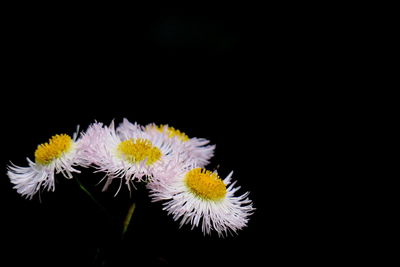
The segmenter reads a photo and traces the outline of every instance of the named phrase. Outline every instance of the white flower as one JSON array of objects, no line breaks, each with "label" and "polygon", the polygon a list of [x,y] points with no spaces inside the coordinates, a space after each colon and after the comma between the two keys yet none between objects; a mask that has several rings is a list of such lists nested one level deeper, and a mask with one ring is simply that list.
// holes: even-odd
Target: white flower
[{"label": "white flower", "polygon": [[84,156],[86,163],[92,165],[99,171],[105,172],[107,180],[103,190],[106,190],[112,181],[117,178],[120,179],[120,185],[116,195],[119,191],[124,180],[129,190],[133,182],[138,182],[142,181],[146,178],[151,178],[156,174],[165,170],[170,163],[180,161],[172,154],[171,143],[163,138],[155,136],[151,136],[143,131],[139,125],[135,124],[131,124],[129,129],[119,128],[115,129],[113,121],[110,126],[106,126],[101,123],[92,123],[82,137]]},{"label": "white flower", "polygon": [[174,221],[180,220],[180,226],[191,223],[192,228],[197,227],[201,224],[201,229],[204,234],[210,234],[214,229],[221,237],[241,229],[247,225],[248,217],[253,213],[252,201],[247,198],[249,192],[239,196],[234,196],[234,194],[240,187],[233,188],[235,183],[231,183],[232,172],[222,181],[216,172],[212,172],[201,168],[183,168],[179,171],[175,171],[175,177],[171,174],[167,177],[162,177],[154,180],[147,185],[150,190],[150,195],[153,201],[165,201],[163,209],[173,216]]},{"label": "white flower", "polygon": [[79,146],[81,141],[77,139],[77,131],[72,138],[68,135],[62,134],[52,136],[47,143],[39,145],[35,152],[35,160],[31,161],[28,157],[27,159],[29,166],[27,167],[21,167],[17,166],[12,163],[8,168],[7,174],[18,193],[31,199],[40,189],[43,185],[44,189],[55,191],[55,174],[62,173],[65,178],[72,178],[72,172],[81,173],[73,167],[83,165],[81,158]]},{"label": "white flower", "polygon": [[214,154],[215,145],[209,145],[209,140],[202,138],[190,138],[184,133],[174,128],[167,125],[160,125],[150,124],[145,127],[146,132],[153,136],[157,136],[161,135],[165,138],[170,139],[173,144],[173,148],[178,146],[180,150],[181,148],[182,156],[189,162],[194,162],[197,166],[202,167],[207,165]]}]

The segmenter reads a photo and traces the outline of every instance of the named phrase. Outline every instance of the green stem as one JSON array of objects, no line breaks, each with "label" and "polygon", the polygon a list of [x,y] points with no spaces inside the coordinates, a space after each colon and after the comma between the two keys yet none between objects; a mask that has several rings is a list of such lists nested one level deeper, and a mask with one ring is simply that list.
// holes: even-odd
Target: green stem
[{"label": "green stem", "polygon": [[97,201],[94,197],[84,186],[79,180],[79,179],[75,177],[75,179],[77,182],[81,190],[87,194],[98,207],[107,213],[106,209]]},{"label": "green stem", "polygon": [[125,218],[125,219],[123,223],[123,228],[122,235],[121,239],[123,239],[131,221],[131,219],[136,207],[136,203],[134,202],[133,202],[130,207]]}]

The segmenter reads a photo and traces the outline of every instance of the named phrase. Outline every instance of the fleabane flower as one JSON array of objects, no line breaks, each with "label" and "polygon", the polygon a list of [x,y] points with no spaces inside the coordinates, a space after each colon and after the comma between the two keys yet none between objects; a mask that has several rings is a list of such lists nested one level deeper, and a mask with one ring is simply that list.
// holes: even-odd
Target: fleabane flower
[{"label": "fleabane flower", "polygon": [[248,217],[253,213],[252,201],[248,199],[248,192],[240,196],[234,196],[234,194],[240,187],[234,187],[235,183],[231,183],[232,171],[223,181],[216,172],[212,172],[203,168],[184,168],[174,176],[160,179],[154,179],[148,186],[152,201],[165,201],[163,209],[173,216],[174,221],[180,221],[180,226],[187,224],[192,224],[192,229],[201,225],[202,233],[208,234],[215,230],[219,236],[225,236],[230,233],[234,233],[246,226],[248,222]]},{"label": "fleabane flower", "polygon": [[34,153],[34,162],[28,158],[27,159],[29,167],[21,167],[17,166],[12,163],[8,167],[7,174],[18,193],[31,199],[39,191],[42,186],[45,189],[55,191],[55,174],[62,173],[64,177],[71,179],[73,172],[79,173],[81,172],[73,167],[84,165],[80,153],[80,140],[77,140],[77,133],[75,133],[72,138],[66,134],[58,134],[53,136],[45,143],[39,145]]},{"label": "fleabane flower", "polygon": [[202,138],[190,138],[183,132],[173,127],[166,125],[162,125],[150,124],[145,127],[146,132],[153,136],[158,136],[160,135],[167,139],[171,140],[173,143],[173,147],[179,147],[183,157],[188,161],[193,162],[199,167],[203,167],[207,165],[214,154],[215,145],[208,145],[210,141],[206,139]]},{"label": "fleabane flower", "polygon": [[113,121],[110,126],[106,126],[101,123],[92,123],[82,137],[84,156],[86,163],[93,166],[99,171],[106,173],[105,179],[107,179],[103,190],[106,190],[110,184],[115,179],[120,179],[120,185],[116,195],[119,191],[123,181],[127,185],[129,190],[134,182],[139,182],[148,178],[152,178],[156,173],[161,172],[167,168],[168,164],[174,160],[174,158],[171,153],[171,144],[163,139],[151,136],[143,131],[138,125],[128,131],[120,130],[118,135]]}]

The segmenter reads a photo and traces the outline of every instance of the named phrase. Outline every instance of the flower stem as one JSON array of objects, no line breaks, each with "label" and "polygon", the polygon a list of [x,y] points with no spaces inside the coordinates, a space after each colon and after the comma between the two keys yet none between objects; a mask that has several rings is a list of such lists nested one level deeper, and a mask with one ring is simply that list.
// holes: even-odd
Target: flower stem
[{"label": "flower stem", "polygon": [[79,179],[75,177],[74,179],[76,180],[81,190],[87,194],[98,207],[102,210],[107,213],[106,209],[97,201],[94,197],[85,187],[80,181]]},{"label": "flower stem", "polygon": [[123,239],[131,221],[131,219],[136,207],[136,203],[134,202],[133,202],[130,207],[128,211],[124,221],[123,223],[123,227],[121,239]]}]

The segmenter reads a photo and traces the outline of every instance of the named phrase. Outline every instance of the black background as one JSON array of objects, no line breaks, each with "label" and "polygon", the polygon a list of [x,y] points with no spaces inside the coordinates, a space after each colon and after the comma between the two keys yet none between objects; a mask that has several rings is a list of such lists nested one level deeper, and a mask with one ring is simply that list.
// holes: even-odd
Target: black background
[{"label": "black background", "polygon": [[[292,69],[306,67],[298,65],[304,54],[301,43],[306,33],[293,20],[288,28],[287,21],[268,8],[264,14],[255,8],[170,8],[130,9],[123,12],[98,12],[94,9],[80,14],[56,11],[44,16],[29,12],[29,7],[12,9],[5,25],[3,82],[2,113],[3,133],[1,195],[2,225],[1,229],[2,259],[20,263],[63,264],[92,266],[127,266],[143,264],[214,264],[311,262],[324,248],[310,231],[321,221],[309,221],[309,196],[300,193],[300,181],[292,175],[302,169],[295,158],[307,156],[299,152],[307,116],[302,112],[309,108],[297,100],[305,91],[292,85],[304,78]],[[109,211],[104,214],[78,187],[75,181],[57,176],[56,192],[42,192],[41,199],[25,200],[14,191],[5,173],[9,161],[24,167],[26,157],[32,158],[37,145],[58,133],[72,134],[78,124],[84,129],[95,120],[108,124],[114,119],[119,123],[124,117],[142,124],[152,123],[169,124],[193,137],[204,137],[217,145],[215,155],[208,168],[217,169],[222,177],[232,170],[241,187],[240,194],[249,191],[256,210],[247,227],[234,236],[221,239],[215,235],[204,237],[199,229],[192,230],[187,226],[179,229],[178,224],[161,209],[161,204],[150,202],[145,188],[141,186],[130,196],[125,188],[114,198],[115,187],[103,194],[97,183],[102,176],[85,170],[78,177]],[[120,240],[121,223],[132,200],[138,204],[125,240]]]}]

